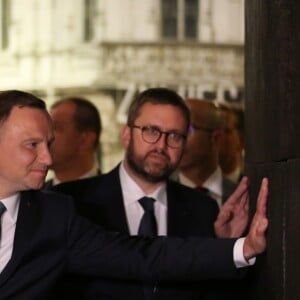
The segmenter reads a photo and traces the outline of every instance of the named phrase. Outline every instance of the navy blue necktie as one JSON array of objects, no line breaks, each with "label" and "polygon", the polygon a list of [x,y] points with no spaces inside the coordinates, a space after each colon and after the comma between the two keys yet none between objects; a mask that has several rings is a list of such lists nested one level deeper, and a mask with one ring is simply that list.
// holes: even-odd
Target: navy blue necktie
[{"label": "navy blue necktie", "polygon": [[[144,197],[139,200],[139,202],[144,209],[144,213],[140,222],[140,223],[138,231],[138,235],[147,236],[153,237],[157,235],[157,226],[156,219],[154,213],[154,203],[155,199],[148,197]],[[144,295],[146,300],[151,300],[153,296],[154,292],[156,288],[154,284],[150,283],[144,283],[143,287]]]},{"label": "navy blue necktie", "polygon": [[141,219],[138,231],[138,235],[148,236],[152,236],[152,237],[157,235],[157,225],[154,213],[154,203],[155,199],[148,197],[144,197],[139,200],[139,202],[144,210],[144,214]]},{"label": "navy blue necktie", "polygon": [[0,241],[1,239],[1,217],[4,212],[6,209],[5,205],[0,201]]}]

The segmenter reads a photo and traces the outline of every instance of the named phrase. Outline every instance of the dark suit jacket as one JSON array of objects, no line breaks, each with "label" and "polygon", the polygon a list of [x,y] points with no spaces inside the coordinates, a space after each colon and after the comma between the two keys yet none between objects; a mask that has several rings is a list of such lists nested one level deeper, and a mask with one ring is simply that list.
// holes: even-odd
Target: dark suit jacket
[{"label": "dark suit jacket", "polygon": [[[78,210],[80,214],[103,226],[107,229],[129,234],[129,230],[126,217],[119,175],[119,168],[117,167],[108,174],[85,180],[76,181],[63,184],[56,186],[56,190],[66,193],[73,196]],[[177,236],[184,237],[191,236],[214,237],[214,230],[213,225],[218,213],[218,208],[216,202],[212,199],[197,191],[186,187],[173,181],[167,181],[167,188],[168,211],[167,216],[167,232],[168,236]],[[135,282],[99,280],[89,284],[84,287],[85,299],[124,299],[124,295],[129,299],[144,299],[141,282]],[[185,284],[172,282],[156,285],[156,291],[154,299],[202,299],[207,292],[208,281],[204,284],[194,283]],[[79,299],[81,299],[80,294],[77,290],[76,293]],[[217,289],[216,285],[213,285],[213,290]],[[78,288],[78,281],[76,285]]]},{"label": "dark suit jacket", "polygon": [[[231,195],[235,190],[238,184],[237,184],[233,182],[227,178],[222,174],[222,192],[223,190],[222,197],[222,203],[224,203]],[[180,180],[178,171],[175,171],[171,176],[170,178],[175,181],[181,183]]]},{"label": "dark suit jacket", "polygon": [[[44,184],[43,189],[46,190],[52,190],[53,188],[53,179],[51,179],[47,180]],[[96,175],[101,175],[101,171],[99,168],[97,171],[97,174],[90,176],[91,177],[98,176]],[[79,178],[76,180],[80,180],[83,178]]]},{"label": "dark suit jacket", "polygon": [[[185,240],[177,238],[141,238],[125,236],[118,233],[109,233],[76,214],[70,198],[50,192],[32,191],[21,192],[20,205],[16,227],[12,257],[0,275],[0,299],[21,300],[42,300],[51,298],[50,291],[62,273],[69,272],[90,276],[99,276],[103,278],[110,278],[134,280],[155,280],[162,281],[167,279],[178,280],[185,278],[200,279],[204,277],[213,277],[217,274],[228,278],[238,276],[238,270],[233,266],[232,255],[234,240],[225,240],[189,238]],[[222,249],[221,254],[218,249]]]}]

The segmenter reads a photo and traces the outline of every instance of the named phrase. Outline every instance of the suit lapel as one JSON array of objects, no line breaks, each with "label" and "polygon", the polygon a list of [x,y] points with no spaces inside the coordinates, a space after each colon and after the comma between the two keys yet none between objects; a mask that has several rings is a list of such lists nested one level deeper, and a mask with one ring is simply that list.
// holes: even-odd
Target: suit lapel
[{"label": "suit lapel", "polygon": [[123,232],[121,233],[129,234],[129,229],[123,200],[123,196],[121,186],[119,174],[119,165],[109,173],[108,172],[107,177],[108,197],[106,197],[108,212],[108,216],[118,231]]},{"label": "suit lapel", "polygon": [[189,219],[189,211],[186,202],[182,199],[180,191],[176,187],[172,182],[168,181],[167,184],[167,200],[168,204],[167,219],[167,235],[178,235],[180,236],[185,234],[186,225]]},{"label": "suit lapel", "polygon": [[26,250],[30,242],[34,230],[35,230],[37,223],[37,219],[36,208],[33,202],[32,192],[28,191],[26,192],[22,192],[21,195],[20,203],[17,221],[15,234],[13,248],[12,256],[10,260],[0,275],[0,287],[4,284],[14,272],[16,268],[20,265],[20,262],[27,251]]}]

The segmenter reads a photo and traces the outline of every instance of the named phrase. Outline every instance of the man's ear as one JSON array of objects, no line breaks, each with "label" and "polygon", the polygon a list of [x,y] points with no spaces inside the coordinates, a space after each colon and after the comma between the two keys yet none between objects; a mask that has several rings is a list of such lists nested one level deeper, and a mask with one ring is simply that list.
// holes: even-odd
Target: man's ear
[{"label": "man's ear", "polygon": [[96,136],[95,132],[91,131],[83,131],[81,135],[82,143],[84,146],[89,148],[91,147],[93,148],[95,144],[97,136]]},{"label": "man's ear", "polygon": [[128,126],[126,125],[122,128],[121,133],[121,140],[124,148],[127,149],[128,146],[130,142],[131,136],[131,128]]}]

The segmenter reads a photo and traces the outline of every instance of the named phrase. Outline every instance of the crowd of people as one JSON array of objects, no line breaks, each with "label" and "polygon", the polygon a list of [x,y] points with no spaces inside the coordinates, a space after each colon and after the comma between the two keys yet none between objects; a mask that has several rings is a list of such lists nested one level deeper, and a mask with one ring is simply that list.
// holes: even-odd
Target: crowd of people
[{"label": "crowd of people", "polygon": [[[107,174],[101,174],[96,153],[100,142],[101,120],[99,112],[89,100],[76,97],[66,98],[58,101],[47,111],[45,103],[34,95],[21,91],[5,91],[0,93],[0,211],[2,220],[0,234],[0,299],[121,299],[125,298],[145,299],[240,299],[236,286],[241,278],[245,278],[247,268],[255,263],[255,257],[266,250],[266,231],[268,224],[266,209],[268,189],[268,179],[263,179],[257,201],[257,207],[253,219],[249,220],[248,178],[243,175],[243,135],[240,113],[212,102],[196,99],[183,99],[174,91],[164,88],[152,88],[139,93],[133,100],[128,112],[127,122],[122,130],[121,138],[125,151],[123,160]],[[49,167],[54,171],[54,179],[44,183]]]}]

